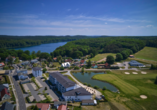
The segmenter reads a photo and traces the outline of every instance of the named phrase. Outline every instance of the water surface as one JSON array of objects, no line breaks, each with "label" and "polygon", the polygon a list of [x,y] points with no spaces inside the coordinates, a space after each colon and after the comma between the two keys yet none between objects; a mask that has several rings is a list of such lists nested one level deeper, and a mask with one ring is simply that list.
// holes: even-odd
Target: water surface
[{"label": "water surface", "polygon": [[20,49],[24,51],[27,50],[31,51],[29,52],[35,51],[36,52],[40,50],[41,52],[45,52],[49,53],[52,52],[57,48],[66,44],[68,42],[60,42],[56,43],[53,43],[43,44],[35,46],[26,47],[20,48],[15,48],[15,50],[20,50]]},{"label": "water surface", "polygon": [[107,74],[103,72],[92,72],[86,73],[76,72],[78,73],[73,73],[73,74],[77,79],[83,83],[91,84],[91,86],[98,86],[99,88],[103,88],[104,86],[108,89],[114,92],[116,92],[118,89],[112,85],[106,82],[104,82],[92,79],[93,76],[97,74]]}]

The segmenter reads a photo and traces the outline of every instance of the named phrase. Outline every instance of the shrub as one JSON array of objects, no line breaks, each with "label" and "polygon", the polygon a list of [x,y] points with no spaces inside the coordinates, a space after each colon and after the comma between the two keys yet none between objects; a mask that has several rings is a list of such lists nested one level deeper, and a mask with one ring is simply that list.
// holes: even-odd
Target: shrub
[{"label": "shrub", "polygon": [[157,84],[157,75],[154,83],[155,84]]},{"label": "shrub", "polygon": [[98,86],[94,86],[95,89],[99,89],[99,87]]},{"label": "shrub", "polygon": [[104,90],[108,89],[104,86],[103,89]]},{"label": "shrub", "polygon": [[60,67],[60,70],[64,70],[64,67]]},{"label": "shrub", "polygon": [[47,87],[45,87],[45,90],[47,90]]},{"label": "shrub", "polygon": [[114,66],[110,67],[110,69],[119,69],[119,67],[117,66]]},{"label": "shrub", "polygon": [[91,84],[88,84],[88,87],[91,87]]},{"label": "shrub", "polygon": [[87,85],[86,81],[85,83],[82,84]]},{"label": "shrub", "polygon": [[45,67],[43,70],[43,72],[44,74],[47,70]]},{"label": "shrub", "polygon": [[75,65],[74,70],[78,70],[79,68],[80,67],[76,66]]}]

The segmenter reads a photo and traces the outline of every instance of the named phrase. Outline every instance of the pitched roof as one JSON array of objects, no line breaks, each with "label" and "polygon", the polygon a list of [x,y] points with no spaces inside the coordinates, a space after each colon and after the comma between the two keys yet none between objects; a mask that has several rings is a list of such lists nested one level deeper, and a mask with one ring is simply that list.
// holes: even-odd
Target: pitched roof
[{"label": "pitched roof", "polygon": [[1,61],[0,66],[4,66],[6,65],[2,62]]},{"label": "pitched roof", "polygon": [[8,102],[4,102],[6,103],[3,103],[0,109],[3,110],[13,110],[14,109],[14,105]]},{"label": "pitched roof", "polygon": [[64,96],[79,96],[92,95],[92,94],[84,89],[85,88],[79,87],[81,88],[74,89],[63,93]]},{"label": "pitched roof", "polygon": [[1,92],[1,98],[6,94],[10,96],[10,93],[9,93],[7,88],[4,88]]},{"label": "pitched roof", "polygon": [[60,105],[58,108],[58,110],[66,110],[67,106],[65,105]]},{"label": "pitched roof", "polygon": [[86,61],[84,60],[82,60],[79,62],[83,63]]},{"label": "pitched roof", "polygon": [[70,80],[66,77],[61,74],[62,73],[56,72],[52,72],[54,73],[49,73],[49,75],[51,75],[54,79],[55,77],[57,81],[61,84],[63,85],[61,86],[64,86],[66,88],[70,87],[75,86],[76,83]]},{"label": "pitched roof", "polygon": [[47,110],[48,109],[50,104],[48,103],[38,103],[36,104],[39,109],[42,110]]},{"label": "pitched roof", "polygon": [[39,67],[33,67],[32,69],[35,71],[40,70],[42,69]]},{"label": "pitched roof", "polygon": [[52,59],[55,60],[58,58],[56,57],[54,58]]},{"label": "pitched roof", "polygon": [[92,66],[95,66],[97,64],[92,64]]},{"label": "pitched roof", "polygon": [[23,73],[28,70],[18,70],[17,72],[18,76],[22,75],[27,76],[27,73]]},{"label": "pitched roof", "polygon": [[0,93],[4,88],[8,88],[10,86],[7,84],[1,84],[0,87]]}]

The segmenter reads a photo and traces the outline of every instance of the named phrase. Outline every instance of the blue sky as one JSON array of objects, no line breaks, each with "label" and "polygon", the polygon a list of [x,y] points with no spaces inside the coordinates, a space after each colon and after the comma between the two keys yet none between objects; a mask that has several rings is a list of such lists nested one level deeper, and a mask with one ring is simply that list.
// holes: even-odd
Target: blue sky
[{"label": "blue sky", "polygon": [[0,0],[0,35],[121,35],[125,36],[134,35],[140,35],[144,36],[151,35],[157,35],[157,0]]}]

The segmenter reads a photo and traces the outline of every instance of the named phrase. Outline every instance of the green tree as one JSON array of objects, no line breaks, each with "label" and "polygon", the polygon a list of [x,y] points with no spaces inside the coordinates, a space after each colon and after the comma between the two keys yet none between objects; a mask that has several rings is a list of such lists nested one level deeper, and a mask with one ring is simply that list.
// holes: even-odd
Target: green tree
[{"label": "green tree", "polygon": [[154,83],[155,84],[157,84],[157,75]]},{"label": "green tree", "polygon": [[86,85],[89,87],[91,87],[91,84]]},{"label": "green tree", "polygon": [[22,60],[28,60],[29,58],[30,57],[26,54],[24,53],[23,52],[21,56]]},{"label": "green tree", "polygon": [[47,70],[45,67],[43,70],[43,72],[44,74]]},{"label": "green tree", "polygon": [[120,61],[123,60],[123,57],[121,53],[117,53],[116,56],[116,61]]},{"label": "green tree", "polygon": [[76,67],[75,65],[74,70],[79,70],[80,69],[77,65]]},{"label": "green tree", "polygon": [[84,73],[84,68],[83,66],[81,72]]},{"label": "green tree", "polygon": [[106,61],[107,63],[111,64],[115,63],[113,62],[115,61],[113,56],[112,55],[108,55]]},{"label": "green tree", "polygon": [[90,68],[92,65],[90,59],[87,63],[87,67]]},{"label": "green tree", "polygon": [[157,66],[156,66],[152,64],[151,65],[150,69],[153,70],[157,69]]},{"label": "green tree", "polygon": [[41,51],[39,50],[36,54],[37,57],[40,57]]},{"label": "green tree", "polygon": [[45,90],[47,90],[47,87],[45,87]]},{"label": "green tree", "polygon": [[103,89],[104,90],[108,89],[104,86]]},{"label": "green tree", "polygon": [[13,62],[13,60],[12,56],[9,56],[8,59],[8,63],[12,64]]},{"label": "green tree", "polygon": [[29,56],[30,55],[30,51],[29,50],[25,50],[27,51],[23,52]]},{"label": "green tree", "polygon": [[15,61],[13,62],[17,63],[21,62],[19,61],[19,57],[16,57]]},{"label": "green tree", "polygon": [[99,87],[98,86],[94,86],[95,89],[99,89]]}]

